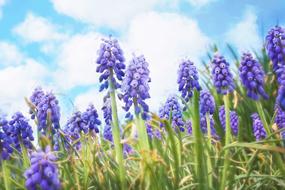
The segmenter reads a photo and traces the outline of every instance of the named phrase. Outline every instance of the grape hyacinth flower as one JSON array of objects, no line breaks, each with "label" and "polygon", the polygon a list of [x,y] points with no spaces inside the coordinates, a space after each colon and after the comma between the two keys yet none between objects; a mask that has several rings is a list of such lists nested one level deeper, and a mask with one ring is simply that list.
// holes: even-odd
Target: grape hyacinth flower
[{"label": "grape hyacinth flower", "polygon": [[11,117],[13,118],[9,121],[9,125],[6,125],[6,127],[3,127],[4,132],[10,136],[13,140],[13,143],[15,147],[18,151],[21,151],[21,144],[22,144],[28,149],[32,149],[33,146],[31,141],[33,141],[34,140],[32,127],[31,126],[28,122],[28,119],[24,117],[22,113],[21,112],[17,112]]},{"label": "grape hyacinth flower", "polygon": [[43,190],[59,190],[61,187],[59,177],[57,164],[55,162],[56,160],[56,156],[50,151],[50,147],[48,145],[44,151],[33,152],[30,159],[31,163],[31,167],[26,170],[24,175],[26,179],[25,185],[28,190],[34,190],[39,188]]},{"label": "grape hyacinth flower", "polygon": [[112,127],[112,117],[111,100],[109,94],[103,98],[104,103],[102,108],[104,120],[105,122],[105,126],[103,131],[103,135],[104,139],[109,140],[111,142],[113,142]]},{"label": "grape hyacinth flower", "polygon": [[187,130],[187,133],[190,135],[192,135],[192,124],[191,120],[187,120],[185,123],[185,126]]},{"label": "grape hyacinth flower", "polygon": [[[203,134],[207,134],[208,131],[207,126],[207,121],[206,116],[200,115],[200,127]],[[218,137],[216,131],[214,127],[215,123],[214,119],[213,118],[211,114],[209,118],[210,123],[211,135],[214,137]]]},{"label": "grape hyacinth flower", "polygon": [[14,143],[13,142],[12,138],[3,131],[3,128],[8,128],[8,121],[4,118],[5,117],[0,115],[0,150],[1,158],[5,160],[9,159],[10,155],[13,153],[13,148],[10,146]]},{"label": "grape hyacinth flower", "polygon": [[[278,105],[278,103],[275,107],[276,114],[275,121],[276,124],[279,129],[285,129],[285,113]],[[285,141],[285,131],[282,131],[281,134],[282,139],[284,139]]]},{"label": "grape hyacinth flower", "polygon": [[161,134],[159,130],[155,128],[148,122],[147,121],[146,126],[148,136],[152,139],[154,138],[161,139]]},{"label": "grape hyacinth flower", "polygon": [[[47,130],[51,130],[53,133],[55,129],[59,129],[60,125],[59,123],[60,119],[60,109],[58,100],[56,98],[52,92],[49,92],[45,94],[44,93],[41,89],[42,88],[36,88],[30,98],[31,102],[36,106],[36,112],[35,114],[32,110],[30,111],[32,119],[33,119],[37,118],[38,128],[38,130],[44,133],[45,134]],[[49,117],[50,117],[51,129],[47,129],[49,123],[48,118]]]},{"label": "grape hyacinth flower", "polygon": [[206,115],[207,113],[211,115],[214,114],[215,108],[215,102],[214,98],[209,91],[202,91],[200,94],[200,112],[202,115]]},{"label": "grape hyacinth flower", "polygon": [[99,131],[99,130],[98,126],[101,125],[101,122],[98,117],[99,117],[97,111],[94,106],[93,104],[90,104],[86,110],[86,111],[82,113],[82,118],[84,122],[85,122],[91,132],[92,131],[94,130],[97,134]]},{"label": "grape hyacinth flower", "polygon": [[105,140],[107,140],[111,142],[113,142],[113,140],[112,129],[110,125],[105,125],[103,132],[103,136]]},{"label": "grape hyacinth flower", "polygon": [[102,83],[100,87],[100,91],[104,91],[103,90],[108,88],[109,84],[108,78],[109,79],[110,78],[113,84],[115,89],[119,88],[120,84],[116,81],[115,76],[121,82],[124,76],[125,63],[124,65],[125,60],[122,49],[121,49],[117,40],[109,38],[110,39],[102,39],[102,42],[100,48],[98,52],[99,57],[97,58],[96,62],[98,65],[96,71],[96,72],[101,73],[101,75],[99,79],[100,83]]},{"label": "grape hyacinth flower", "polygon": [[[67,140],[70,142],[72,142],[76,141],[81,138],[81,133],[87,134],[89,131],[89,127],[85,121],[84,121],[82,117],[82,113],[79,111],[77,111],[72,114],[71,118],[69,118],[65,127],[64,132],[65,132],[67,136]],[[80,149],[80,142],[78,141],[75,145],[77,149]]]},{"label": "grape hyacinth flower", "polygon": [[[174,129],[178,129],[178,128],[183,132],[184,130],[183,125],[184,127],[184,122],[182,118],[182,113],[180,105],[176,97],[174,96],[169,96],[164,106],[161,107],[159,111],[159,116],[160,118],[171,119],[172,121],[172,127],[173,125]],[[170,113],[173,116],[170,118]]]},{"label": "grape hyacinth flower", "polygon": [[[277,72],[276,71],[281,67],[284,67],[285,65],[285,29],[280,26],[275,26],[275,27],[271,29],[268,33],[266,37],[266,46],[267,52],[271,61],[272,61],[273,67],[273,71]],[[278,75],[277,78],[279,78]]]},{"label": "grape hyacinth flower", "polygon": [[254,100],[258,100],[261,95],[264,99],[268,99],[269,97],[265,91],[264,88],[264,80],[265,74],[262,68],[262,67],[256,59],[254,59],[250,53],[243,53],[242,59],[241,62],[239,69],[240,76],[242,83],[243,84],[247,91],[247,96],[253,99]]},{"label": "grape hyacinth flower", "polygon": [[178,73],[178,78],[177,82],[179,86],[178,90],[181,92],[182,96],[185,100],[187,103],[193,95],[193,89],[197,89],[199,92],[201,89],[198,79],[198,73],[196,68],[194,64],[189,60],[184,60],[180,63]]},{"label": "grape hyacinth flower", "polygon": [[214,85],[217,91],[217,93],[225,95],[233,91],[235,87],[232,74],[231,73],[229,68],[229,64],[225,59],[224,57],[218,54],[215,54],[213,59],[212,62],[212,77]]},{"label": "grape hyacinth flower", "polygon": [[[126,71],[126,74],[123,80],[122,85],[122,90],[123,94],[121,94],[121,97],[125,103],[124,110],[128,112],[133,104],[134,104],[135,113],[137,114],[141,113],[144,120],[145,118],[146,120],[149,109],[149,108],[147,104],[145,102],[146,99],[150,98],[149,91],[149,84],[148,84],[151,80],[149,76],[148,62],[146,61],[144,56],[142,55],[137,57],[135,56],[133,57]],[[127,113],[126,117],[130,117],[132,115],[129,113]]]},{"label": "grape hyacinth flower", "polygon": [[255,137],[257,141],[264,139],[266,136],[266,132],[264,128],[263,124],[258,114],[256,113],[252,114],[251,116],[253,123],[253,132]]},{"label": "grape hyacinth flower", "polygon": [[284,111],[285,111],[285,86],[283,85],[279,87],[278,92],[277,100],[276,100],[279,107]]},{"label": "grape hyacinth flower", "polygon": [[[237,113],[234,111],[230,111],[230,122],[231,130],[233,135],[237,136],[238,134],[239,119]],[[219,109],[219,117],[221,124],[222,128],[225,130],[226,128],[225,107],[223,106],[222,105]]]},{"label": "grape hyacinth flower", "polygon": [[[30,100],[33,104],[36,108],[37,107],[39,103],[40,103],[43,96],[45,96],[45,94],[42,89],[41,87],[36,87],[38,88],[35,88],[30,98]],[[36,114],[35,110],[30,109],[31,118],[34,119],[35,119],[36,115]]]}]

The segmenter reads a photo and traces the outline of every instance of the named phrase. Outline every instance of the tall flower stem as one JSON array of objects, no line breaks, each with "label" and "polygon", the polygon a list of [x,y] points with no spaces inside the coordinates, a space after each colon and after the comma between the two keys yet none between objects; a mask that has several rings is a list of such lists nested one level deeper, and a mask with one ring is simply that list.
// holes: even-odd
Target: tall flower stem
[{"label": "tall flower stem", "polygon": [[[225,135],[225,146],[229,145],[230,144],[231,136],[230,117],[229,102],[229,95],[227,94],[223,97],[225,109],[226,126]],[[229,149],[226,149],[224,155],[224,165],[222,175],[222,177],[220,189],[223,190],[225,189],[226,185],[227,178],[229,175],[230,158],[230,154]]]},{"label": "tall flower stem", "polygon": [[112,81],[113,75],[112,71],[109,80],[110,93],[112,112],[112,132],[114,140],[115,151],[116,155],[116,160],[119,166],[119,173],[121,185],[121,189],[126,189],[125,171],[123,157],[123,150],[122,145],[120,141],[120,132],[118,116],[117,111],[117,107],[115,93],[115,89],[114,85]]},{"label": "tall flower stem", "polygon": [[207,173],[205,165],[203,164],[205,159],[204,157],[203,144],[202,133],[200,127],[200,122],[199,103],[199,99],[200,93],[195,88],[194,92],[193,101],[194,106],[193,109],[193,133],[195,142],[194,147],[195,151],[196,173],[199,184],[198,189],[202,190],[207,189],[208,189],[207,180]]},{"label": "tall flower stem", "polygon": [[[268,124],[266,120],[265,114],[262,107],[261,103],[258,100],[256,103],[257,109],[259,114],[264,127],[267,134],[267,136],[271,135],[271,131]],[[273,152],[273,158],[276,163],[282,174],[283,175],[285,176],[285,166],[284,162],[281,157],[280,154],[279,154],[275,152],[274,154]],[[276,138],[275,134],[273,137],[274,138]]]},{"label": "tall flower stem", "polygon": [[7,167],[7,162],[6,160],[2,160],[2,173],[4,181],[4,185],[6,190],[10,190],[10,182],[9,178],[10,174],[10,171]]},{"label": "tall flower stem", "polygon": [[[206,122],[207,126],[208,140],[208,156],[207,160],[208,168],[209,172],[212,172],[213,169],[212,166],[211,158],[210,157],[212,149],[211,150],[212,145],[211,142],[212,144],[211,128],[209,113],[206,113]],[[209,176],[209,188],[212,188],[212,178],[213,177]]]}]

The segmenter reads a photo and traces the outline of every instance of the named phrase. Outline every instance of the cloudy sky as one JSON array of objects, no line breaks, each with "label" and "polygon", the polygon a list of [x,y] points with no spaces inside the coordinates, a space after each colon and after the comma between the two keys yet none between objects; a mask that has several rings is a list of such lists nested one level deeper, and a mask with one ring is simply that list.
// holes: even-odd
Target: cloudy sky
[{"label": "cloudy sky", "polygon": [[110,34],[119,40],[128,60],[133,53],[144,54],[150,65],[152,82],[151,87],[151,94],[152,98],[149,102],[154,112],[165,99],[169,93],[176,93],[176,72],[179,62],[183,58],[188,57],[199,66],[201,61],[210,45],[214,43],[218,44],[223,54],[227,55],[225,44],[230,43],[239,51],[259,49],[263,43],[263,39],[268,29],[276,24],[285,25],[285,4],[284,0],[160,0],[48,0],[0,0],[0,112],[12,113],[20,109],[26,114],[28,110],[23,98],[31,95],[33,89],[39,85],[48,90],[54,90],[61,102],[62,111],[65,117],[75,109],[84,109],[91,101],[99,110],[102,103],[102,94],[98,94],[98,75],[95,71],[96,52],[100,43],[101,38]]}]

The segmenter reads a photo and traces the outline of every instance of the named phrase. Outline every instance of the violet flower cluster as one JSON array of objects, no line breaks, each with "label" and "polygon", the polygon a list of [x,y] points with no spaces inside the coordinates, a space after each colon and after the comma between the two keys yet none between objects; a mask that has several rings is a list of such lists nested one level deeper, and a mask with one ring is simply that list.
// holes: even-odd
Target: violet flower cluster
[{"label": "violet flower cluster", "polygon": [[[42,133],[46,133],[48,123],[51,122],[52,131],[53,133],[55,129],[59,129],[60,125],[59,123],[60,119],[60,109],[58,100],[56,98],[52,92],[44,93],[41,88],[36,88],[30,98],[30,100],[34,105],[36,108],[36,110],[30,110],[31,116],[32,120],[33,119],[37,118],[38,128],[38,130],[44,132]],[[50,121],[48,121],[48,117],[50,117]]]},{"label": "violet flower cluster", "polygon": [[[121,97],[125,103],[124,110],[128,112],[130,109],[132,105],[134,105],[135,113],[137,114],[141,113],[144,120],[145,118],[146,120],[149,109],[149,108],[145,101],[146,99],[150,98],[149,91],[149,84],[148,84],[151,80],[149,76],[148,62],[146,61],[144,56],[142,55],[137,57],[135,56],[133,57],[126,71],[125,76],[122,83],[122,89],[121,87],[122,92]],[[126,117],[130,118],[132,117],[130,113],[127,113]]]},{"label": "violet flower cluster", "polygon": [[8,128],[8,121],[4,118],[5,117],[0,115],[0,150],[1,158],[5,160],[9,159],[11,154],[13,153],[13,149],[12,146],[13,142],[12,138],[3,131],[3,128]]},{"label": "violet flower cluster", "polygon": [[100,122],[99,118],[96,108],[95,110],[95,106],[93,104],[89,104],[89,105],[86,110],[86,111],[82,113],[82,118],[84,122],[85,122],[90,131],[91,131],[95,130],[93,131],[97,133],[99,132],[99,130],[98,126],[101,125],[101,120]]},{"label": "violet flower cluster", "polygon": [[264,139],[266,136],[266,132],[264,128],[263,124],[258,114],[256,113],[252,114],[251,116],[253,123],[252,128],[253,126],[253,132],[255,137],[257,141]]},{"label": "violet flower cluster", "polygon": [[177,82],[179,86],[178,90],[180,91],[182,96],[185,100],[187,102],[190,100],[193,95],[193,92],[191,92],[195,89],[199,91],[201,90],[199,83],[198,73],[196,68],[194,64],[189,60],[184,60],[180,63],[178,73],[178,78]]},{"label": "violet flower cluster", "polygon": [[122,49],[121,49],[117,40],[110,37],[109,39],[102,39],[102,42],[100,48],[98,52],[98,57],[96,61],[98,65],[96,71],[96,72],[101,73],[99,80],[101,84],[100,87],[100,91],[103,91],[104,89],[108,89],[109,83],[109,78],[116,89],[120,87],[120,85],[116,80],[122,81],[124,75],[125,63],[124,65],[125,60]]},{"label": "violet flower cluster", "polygon": [[[268,33],[266,37],[266,47],[269,57],[272,62],[273,66],[273,71],[277,72],[276,71],[285,66],[285,29],[280,26],[275,26],[275,27],[271,29]],[[279,78],[278,75],[277,78]]]},{"label": "violet flower cluster", "polygon": [[[233,135],[237,136],[238,134],[239,119],[237,113],[234,111],[230,111],[230,123],[231,131]],[[225,131],[226,129],[226,122],[225,107],[223,106],[222,105],[219,109],[219,117],[221,124],[222,127]]]},{"label": "violet flower cluster", "polygon": [[261,66],[257,60],[253,58],[251,54],[249,53],[243,53],[242,59],[240,64],[239,71],[242,84],[243,84],[247,91],[247,96],[255,100],[258,100],[261,95],[264,99],[268,99],[269,97],[265,91],[264,88],[264,80],[265,74]]},{"label": "violet flower cluster", "polygon": [[281,132],[281,136],[283,140],[284,139],[285,141],[285,111],[284,111],[280,108],[278,104],[275,107],[276,114],[275,121],[276,124],[279,129],[283,129],[284,131]]},{"label": "violet flower cluster", "polygon": [[105,123],[105,126],[103,131],[103,135],[104,139],[109,140],[107,141],[113,142],[112,129],[112,115],[111,100],[109,95],[108,95],[106,96],[105,96],[103,100],[104,100],[103,107],[102,106],[103,115]]},{"label": "violet flower cluster", "polygon": [[283,85],[279,87],[278,91],[278,95],[276,101],[279,107],[284,111],[285,111],[285,85]]},{"label": "violet flower cluster", "polygon": [[9,125],[5,125],[7,126],[3,127],[3,131],[13,139],[13,146],[19,151],[21,151],[21,144],[25,146],[28,149],[32,149],[33,147],[31,140],[32,141],[34,140],[32,127],[31,126],[28,122],[28,119],[24,117],[22,113],[21,112],[17,112],[11,117],[13,118],[9,121]]},{"label": "violet flower cluster", "polygon": [[180,131],[184,131],[184,122],[182,118],[182,111],[179,103],[177,98],[174,96],[169,96],[165,104],[159,109],[159,117],[162,118],[167,119],[167,120],[171,119],[172,123],[171,122],[172,126],[175,130],[180,129]]},{"label": "violet flower cluster", "polygon": [[212,77],[214,85],[217,91],[217,93],[225,95],[233,91],[235,87],[234,81],[233,80],[233,76],[229,68],[229,64],[225,59],[224,57],[218,54],[215,54],[213,59],[212,62]]},{"label": "violet flower cluster", "polygon": [[24,175],[26,179],[25,185],[28,190],[34,190],[38,189],[47,190],[59,190],[61,187],[58,170],[57,164],[55,163],[56,159],[56,156],[50,151],[50,147],[47,147],[44,152],[41,150],[37,152],[33,152],[31,155],[30,159],[31,163],[31,167],[26,170]]}]

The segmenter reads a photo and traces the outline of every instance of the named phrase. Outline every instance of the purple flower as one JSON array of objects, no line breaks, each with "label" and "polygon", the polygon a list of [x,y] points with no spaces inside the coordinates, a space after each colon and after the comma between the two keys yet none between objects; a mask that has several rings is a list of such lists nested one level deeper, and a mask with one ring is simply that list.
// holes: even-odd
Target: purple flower
[{"label": "purple flower", "polygon": [[45,151],[32,152],[30,160],[31,162],[31,167],[26,170],[24,175],[26,179],[25,185],[28,190],[34,190],[39,188],[43,190],[59,190],[61,187],[59,177],[57,164],[55,163],[56,159],[56,156],[51,152],[49,147],[47,147]]},{"label": "purple flower", "polygon": [[206,115],[208,113],[212,115],[214,113],[215,109],[215,102],[214,98],[209,91],[202,91],[200,94],[200,112],[202,115]]},{"label": "purple flower", "polygon": [[[278,128],[281,129],[285,129],[285,112],[277,105],[276,104],[275,109],[276,113],[275,122]],[[281,133],[282,139],[284,139],[285,141],[285,131],[282,131]]]},{"label": "purple flower", "polygon": [[120,84],[116,81],[115,77],[115,75],[118,80],[122,80],[124,75],[125,63],[124,65],[125,60],[122,49],[121,49],[117,40],[109,38],[110,39],[102,39],[102,42],[100,48],[98,52],[98,57],[96,62],[98,65],[96,71],[96,72],[101,73],[101,75],[99,79],[100,83],[102,83],[100,87],[100,91],[101,91],[108,88],[109,82],[108,84],[108,80],[111,76],[111,80],[114,86],[114,88],[119,88]]},{"label": "purple flower", "polygon": [[[206,116],[202,115],[200,115],[200,127],[203,134],[207,134],[208,130],[207,127],[207,123]],[[210,123],[211,134],[213,137],[218,139],[218,135],[217,134],[214,126],[215,124],[214,120],[212,116],[213,115],[209,115]]]},{"label": "purple flower", "polygon": [[111,142],[113,142],[112,127],[109,125],[105,125],[103,132],[103,136],[105,140],[107,140]]},{"label": "purple flower", "polygon": [[285,86],[283,85],[282,85],[279,87],[278,94],[276,101],[279,107],[284,111],[285,111]]},{"label": "purple flower", "polygon": [[243,53],[243,54],[241,62],[239,69],[240,76],[242,83],[247,90],[247,96],[255,100],[259,100],[259,95],[263,97],[264,99],[268,99],[269,97],[265,91],[264,88],[264,79],[265,75],[263,70],[261,66],[257,60],[253,58],[251,54],[249,53]]},{"label": "purple flower", "polygon": [[[182,118],[182,113],[180,105],[176,97],[174,96],[169,96],[164,106],[161,107],[159,111],[159,117],[162,118],[167,119],[167,120],[171,119],[172,123],[171,122],[172,126],[175,130],[180,129],[180,131],[184,131],[184,122]],[[171,113],[171,117],[170,119],[170,115]]]},{"label": "purple flower", "polygon": [[178,73],[178,79],[177,81],[179,86],[178,90],[181,92],[182,96],[185,100],[187,102],[189,101],[193,94],[192,92],[196,87],[196,90],[200,91],[201,89],[201,88],[198,81],[198,73],[196,68],[194,64],[189,60],[184,60],[180,63]]},{"label": "purple flower", "polygon": [[[230,111],[230,124],[231,130],[233,135],[237,136],[238,134],[239,119],[237,113],[234,111]],[[219,109],[219,117],[221,124],[222,127],[225,131],[226,127],[226,123],[225,108],[224,105],[223,107],[222,105]]]},{"label": "purple flower", "polygon": [[99,117],[97,111],[94,106],[93,104],[90,104],[86,110],[86,111],[82,113],[82,118],[83,120],[91,131],[94,130],[97,134],[99,131],[98,126],[101,125],[101,122],[98,117]]},{"label": "purple flower", "polygon": [[104,100],[103,107],[102,106],[103,115],[105,123],[105,126],[103,131],[103,135],[104,139],[109,140],[111,142],[113,142],[112,129],[112,115],[111,100],[109,95],[108,95],[106,96],[105,96],[103,100]]},{"label": "purple flower", "polygon": [[76,144],[75,145],[77,149],[80,149],[80,141],[77,141],[80,139],[81,135],[81,133],[87,134],[89,132],[89,128],[88,124],[84,121],[82,117],[82,113],[79,111],[75,112],[74,112],[72,116],[68,120],[64,130],[67,136],[67,140],[71,143],[73,143],[75,140]]},{"label": "purple flower", "polygon": [[[147,116],[149,109],[148,105],[145,102],[146,99],[150,98],[149,91],[149,84],[148,84],[151,80],[149,76],[149,73],[148,64],[145,59],[143,55],[137,57],[135,56],[134,56],[129,65],[126,71],[126,74],[123,80],[122,85],[122,89],[123,95],[122,93],[121,97],[125,103],[124,109],[128,112],[134,103],[134,107],[136,114],[142,113],[143,118],[146,119],[144,116]],[[127,113],[127,117],[131,116],[130,113]]]},{"label": "purple flower", "polygon": [[148,122],[147,121],[146,126],[148,136],[152,139],[154,138],[161,139],[161,134],[159,129],[157,129]]},{"label": "purple flower", "polygon": [[33,141],[34,140],[32,127],[31,126],[28,122],[28,119],[24,117],[22,113],[21,112],[17,112],[11,117],[13,118],[9,121],[9,125],[5,125],[7,126],[3,127],[3,131],[13,139],[13,146],[19,151],[21,151],[21,143],[28,149],[32,149],[33,146],[31,141]]},{"label": "purple flower", "polygon": [[[53,133],[55,129],[59,129],[60,125],[59,123],[60,119],[60,109],[58,100],[56,98],[52,92],[46,93],[46,94],[40,89],[42,88],[36,88],[30,98],[31,101],[36,107],[35,113],[32,109],[30,112],[32,115],[32,119],[33,119],[37,118],[38,128],[38,130],[43,132],[45,135],[48,126],[47,126],[50,121],[51,122],[52,131]],[[48,120],[48,115],[50,115],[50,120],[49,122]]]},{"label": "purple flower", "polygon": [[4,117],[0,115],[0,152],[2,159],[7,160],[13,152],[13,148],[11,146],[13,143],[13,139],[3,131],[3,128],[7,128],[9,127],[8,122]]},{"label": "purple flower", "polygon": [[229,68],[229,64],[225,59],[224,57],[218,54],[215,54],[213,59],[212,62],[212,77],[214,85],[217,91],[217,93],[225,95],[233,91],[235,87],[232,74],[231,73]]},{"label": "purple flower", "polygon": [[185,126],[187,130],[187,132],[190,136],[192,133],[192,124],[191,120],[188,120],[185,122]]},{"label": "purple flower", "polygon": [[279,69],[281,65],[283,67],[285,64],[285,29],[279,26],[275,26],[274,28],[270,29],[266,37],[266,47],[269,57],[273,64],[273,71],[275,71]]},{"label": "purple flower", "polygon": [[259,115],[256,113],[252,114],[251,116],[253,123],[253,132],[255,137],[257,141],[264,139],[266,137],[266,133],[262,122],[260,119]]}]

